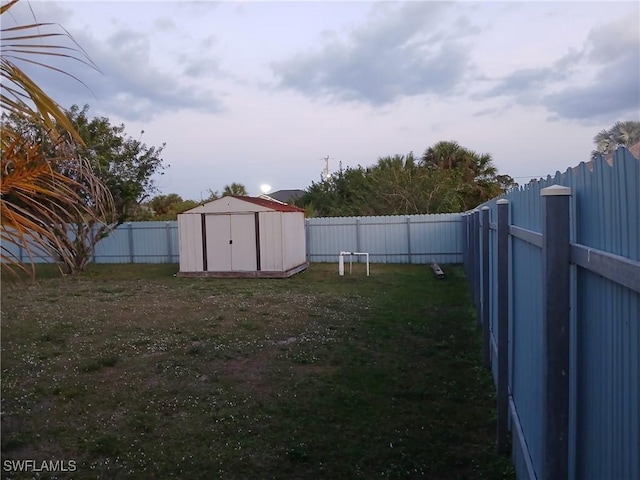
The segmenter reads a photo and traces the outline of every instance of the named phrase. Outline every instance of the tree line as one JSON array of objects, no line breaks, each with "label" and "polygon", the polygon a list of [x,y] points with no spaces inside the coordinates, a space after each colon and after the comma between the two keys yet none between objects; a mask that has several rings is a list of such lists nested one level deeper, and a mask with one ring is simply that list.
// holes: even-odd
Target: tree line
[{"label": "tree line", "polygon": [[422,156],[417,159],[413,153],[379,158],[374,165],[367,167],[359,166],[339,171],[318,182],[313,182],[297,203],[313,216],[358,216],[458,212],[467,210],[517,185],[509,175],[499,175],[489,154],[478,154],[452,141],[441,141],[426,149]]}]

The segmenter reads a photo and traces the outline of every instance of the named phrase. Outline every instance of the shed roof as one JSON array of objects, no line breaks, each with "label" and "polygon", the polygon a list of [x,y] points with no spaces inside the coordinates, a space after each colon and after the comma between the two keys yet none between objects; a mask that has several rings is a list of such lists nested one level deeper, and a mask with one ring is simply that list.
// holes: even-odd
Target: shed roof
[{"label": "shed roof", "polygon": [[220,213],[228,213],[244,211],[267,211],[290,212],[304,212],[304,210],[290,205],[267,199],[247,196],[229,195],[217,199],[183,212],[183,214]]},{"label": "shed roof", "polygon": [[304,212],[304,210],[278,201],[274,201],[263,198],[258,197],[242,196],[237,196],[233,195],[233,197],[244,201],[272,209],[276,211],[289,212]]}]

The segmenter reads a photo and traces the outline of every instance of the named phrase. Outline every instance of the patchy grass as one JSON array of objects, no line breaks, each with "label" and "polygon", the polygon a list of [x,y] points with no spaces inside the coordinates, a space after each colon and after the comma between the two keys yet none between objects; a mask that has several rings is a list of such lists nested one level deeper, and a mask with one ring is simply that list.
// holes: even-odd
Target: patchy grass
[{"label": "patchy grass", "polygon": [[[288,279],[175,279],[176,265],[93,265],[83,276],[59,278],[46,269],[38,283],[2,287],[2,459],[75,460],[78,469],[72,473],[56,472],[56,478],[148,478],[235,479],[258,478],[332,479],[411,478],[448,479],[497,479],[514,477],[509,459],[494,454],[495,402],[490,374],[481,367],[480,344],[460,267],[446,267],[447,280],[436,280],[427,266],[372,265],[372,277],[366,278],[357,263],[352,276],[338,277],[335,265],[313,264],[310,270]],[[24,478],[3,470],[3,478]]]}]

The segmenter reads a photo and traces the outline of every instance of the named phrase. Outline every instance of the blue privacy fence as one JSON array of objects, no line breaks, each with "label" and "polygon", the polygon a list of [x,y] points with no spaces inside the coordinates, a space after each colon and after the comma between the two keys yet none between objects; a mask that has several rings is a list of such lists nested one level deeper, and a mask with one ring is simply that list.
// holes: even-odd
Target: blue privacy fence
[{"label": "blue privacy fence", "polygon": [[504,452],[510,449],[519,479],[634,480],[640,478],[640,180],[640,162],[624,149],[618,150],[611,163],[601,159],[529,185],[487,203],[464,216],[464,264],[483,334],[485,367],[491,368],[496,383],[498,412],[497,445]]},{"label": "blue privacy fence", "polygon": [[[92,257],[93,263],[178,263],[178,230],[176,220],[166,222],[130,222],[122,224],[106,237],[96,244]],[[42,263],[49,263],[53,261],[49,255],[37,246],[31,249],[31,256],[23,249],[16,245],[3,242],[3,246],[13,257],[25,262]]]},{"label": "blue privacy fence", "polygon": [[310,262],[336,262],[339,251],[368,252],[372,263],[397,263],[426,264],[434,262],[441,263],[462,263],[462,214],[433,214],[427,215],[352,217],[312,218],[306,220],[307,257]]},{"label": "blue privacy fence", "polygon": [[[443,263],[460,263],[462,259],[462,214],[436,214],[430,215],[312,218],[306,220],[306,235],[307,257],[310,262],[337,262],[340,251],[369,252],[372,263],[408,263],[421,264],[434,262]],[[94,263],[179,263],[178,230],[176,221],[161,222],[132,222],[121,225],[96,245],[92,259]],[[12,244],[3,244],[15,257],[26,262],[31,261],[26,252]],[[34,247],[32,259],[35,263],[51,262],[51,257]]]}]

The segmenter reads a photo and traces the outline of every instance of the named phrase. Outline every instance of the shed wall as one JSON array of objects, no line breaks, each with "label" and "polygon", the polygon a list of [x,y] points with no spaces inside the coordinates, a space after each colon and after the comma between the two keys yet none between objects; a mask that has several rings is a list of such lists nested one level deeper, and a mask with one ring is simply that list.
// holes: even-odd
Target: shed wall
[{"label": "shed wall", "polygon": [[203,271],[203,252],[201,215],[187,214],[182,215],[178,215],[179,243],[179,259],[181,272],[198,272]]},{"label": "shed wall", "polygon": [[306,263],[306,247],[305,220],[303,211],[302,212],[288,213],[283,215],[282,225],[283,239],[283,254],[284,270],[288,270]]},{"label": "shed wall", "polygon": [[260,255],[261,261],[261,270],[266,271],[283,271],[283,237],[282,220],[285,215],[281,212],[261,212],[259,215]]}]

